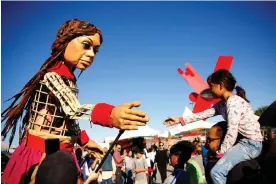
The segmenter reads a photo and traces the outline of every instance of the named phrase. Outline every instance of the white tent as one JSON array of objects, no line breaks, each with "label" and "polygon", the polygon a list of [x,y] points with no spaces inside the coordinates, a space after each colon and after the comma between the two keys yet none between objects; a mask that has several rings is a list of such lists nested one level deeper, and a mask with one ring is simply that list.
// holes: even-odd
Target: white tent
[{"label": "white tent", "polygon": [[[180,124],[177,125],[168,131],[172,132],[170,133],[173,135],[181,133],[181,132],[190,131],[194,129],[208,129],[212,127],[215,123],[208,122],[206,121],[201,120],[199,121],[188,124],[184,126],[183,126]],[[193,114],[191,110],[187,107],[186,107],[184,111],[183,115],[186,115]]]},{"label": "white tent", "polygon": [[9,145],[3,142],[1,142],[1,151],[7,151],[9,149]]},{"label": "white tent", "polygon": [[139,137],[143,137],[154,136],[160,133],[159,132],[159,131],[153,129],[146,125],[147,126],[142,126],[140,127],[136,130],[131,130],[125,131],[121,137],[118,139],[120,140],[132,138]]},{"label": "white tent", "polygon": [[164,131],[160,133],[159,132],[158,137],[164,138],[168,138],[169,136],[169,131]]},{"label": "white tent", "polygon": [[102,148],[107,147],[105,148],[109,149],[109,143],[98,143]]},{"label": "white tent", "polygon": [[114,136],[110,137],[105,137],[104,139],[104,143],[109,143],[114,141],[116,137]]},{"label": "white tent", "polygon": [[2,141],[1,144],[1,151],[8,151],[9,153],[13,153],[17,147],[15,145],[11,145],[10,149],[9,147],[10,146],[6,143]]}]

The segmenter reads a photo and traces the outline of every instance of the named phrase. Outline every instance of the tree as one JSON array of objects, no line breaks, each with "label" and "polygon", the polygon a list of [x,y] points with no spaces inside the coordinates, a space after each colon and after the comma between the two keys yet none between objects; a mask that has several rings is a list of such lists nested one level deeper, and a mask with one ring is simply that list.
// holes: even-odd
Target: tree
[{"label": "tree", "polygon": [[254,111],[254,113],[255,115],[260,116],[261,116],[268,107],[269,106],[262,106],[258,108]]}]

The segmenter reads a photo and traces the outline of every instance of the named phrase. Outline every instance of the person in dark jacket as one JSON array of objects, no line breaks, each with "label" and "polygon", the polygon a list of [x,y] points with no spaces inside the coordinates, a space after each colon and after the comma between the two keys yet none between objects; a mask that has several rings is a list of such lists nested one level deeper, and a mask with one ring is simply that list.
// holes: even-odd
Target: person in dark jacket
[{"label": "person in dark jacket", "polygon": [[159,149],[156,154],[155,159],[155,163],[157,164],[157,168],[160,174],[162,183],[164,183],[165,180],[167,176],[167,165],[169,162],[168,152],[165,148],[164,150],[164,144],[165,143],[161,142],[159,144]]}]

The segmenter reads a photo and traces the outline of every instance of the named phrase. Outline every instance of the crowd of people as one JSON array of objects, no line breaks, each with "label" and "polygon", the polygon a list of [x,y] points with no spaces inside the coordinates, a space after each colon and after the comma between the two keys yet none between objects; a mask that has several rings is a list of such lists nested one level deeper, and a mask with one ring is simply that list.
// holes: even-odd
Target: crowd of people
[{"label": "crowd of people", "polygon": [[[217,152],[220,148],[227,130],[227,121],[221,121],[210,128],[207,134],[206,140],[201,140],[197,138],[192,141],[182,140],[171,146],[169,144],[166,149],[164,142],[160,141],[158,145],[153,145],[148,149],[144,148],[144,149],[133,147],[122,149],[122,145],[118,144],[115,146],[113,152],[110,154],[100,170],[100,176],[97,182],[103,184],[156,184],[170,184],[174,183],[193,184],[213,184],[210,173],[212,169],[221,158],[217,157]],[[265,168],[264,164],[267,157],[267,153],[264,153],[255,159],[250,159],[239,163],[231,169],[227,177],[227,183],[231,184],[238,183],[251,183],[256,184],[265,182],[269,183],[272,169],[265,171],[260,169],[261,167]],[[84,171],[84,168],[91,167],[89,172],[82,172],[83,179],[86,180],[95,168],[95,163],[88,159],[81,170]],[[275,133],[276,129],[272,129],[266,138],[270,141],[276,139]],[[105,147],[103,152],[107,152],[107,148]],[[272,151],[272,143],[269,147]],[[269,154],[274,154],[271,150]],[[266,175],[265,180],[262,176]],[[99,160],[95,161],[99,164]]]},{"label": "crowd of people", "polygon": [[[26,84],[19,93],[14,96],[11,105],[2,113],[4,125],[2,132],[3,139],[10,135],[10,144],[12,143],[20,117],[23,117],[20,126],[20,143],[7,164],[2,176],[2,182],[8,184],[31,183],[46,184],[63,183],[69,184],[84,183],[113,183],[120,184],[129,183],[144,184],[148,183],[165,184],[201,184],[206,182],[210,184],[242,183],[261,183],[268,184],[273,183],[273,172],[275,168],[275,138],[264,139],[259,121],[256,117],[243,89],[236,85],[237,81],[230,71],[224,69],[220,69],[211,74],[207,79],[209,87],[208,91],[218,102],[208,109],[197,113],[175,117],[170,117],[164,121],[164,125],[169,126],[178,124],[185,125],[217,115],[221,115],[225,120],[214,125],[208,132],[205,145],[200,145],[197,139],[193,142],[182,140],[165,150],[163,141],[147,150],[140,145],[132,149],[121,150],[123,145],[117,144],[110,155],[106,148],[102,148],[94,141],[90,139],[85,130],[80,129],[78,120],[88,120],[92,123],[105,127],[123,130],[132,130],[145,125],[150,119],[145,112],[133,108],[142,105],[136,101],[116,106],[107,103],[87,104],[80,104],[77,96],[78,90],[74,73],[77,68],[83,71],[91,65],[103,41],[102,33],[98,28],[89,22],[74,19],[66,22],[59,29],[55,40],[52,46],[52,53],[39,70]],[[266,121],[272,121],[275,127],[275,104],[274,102],[272,113]],[[202,170],[195,158],[201,154],[203,168]],[[81,148],[73,151],[77,143]],[[107,156],[103,162],[103,155]]]},{"label": "crowd of people", "polygon": [[[182,141],[172,146],[169,150],[165,148],[164,142],[159,142],[159,145],[153,145],[148,149],[144,148],[133,147],[122,149],[122,145],[118,144],[115,146],[113,152],[109,154],[102,167],[100,170],[100,179],[97,181],[103,184],[109,184],[114,183],[119,184],[131,184],[135,183],[142,184],[150,184],[154,183],[158,184],[165,183],[170,183],[171,177],[173,177],[174,167],[177,165],[178,161],[173,160],[173,162],[170,162],[171,155],[185,155],[184,161],[180,158],[184,170],[184,164],[187,164],[188,171],[193,169],[189,166],[194,164],[190,159],[192,155],[196,155],[195,145],[188,141]],[[86,180],[95,168],[96,162],[98,165],[101,159],[92,160],[92,158],[87,159],[85,157],[86,153],[82,153],[78,159],[80,164],[86,159],[82,165],[82,174],[83,180]],[[107,151],[107,147],[102,148],[106,154]],[[78,152],[82,149],[77,149],[76,152]],[[189,180],[187,176],[185,181]],[[198,166],[197,169],[201,169]],[[199,173],[203,173],[200,170]]]}]

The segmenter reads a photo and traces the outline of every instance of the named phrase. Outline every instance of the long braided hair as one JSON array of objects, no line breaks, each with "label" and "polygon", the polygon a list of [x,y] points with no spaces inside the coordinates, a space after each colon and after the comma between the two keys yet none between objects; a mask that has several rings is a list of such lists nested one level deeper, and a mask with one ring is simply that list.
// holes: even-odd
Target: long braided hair
[{"label": "long braided hair", "polygon": [[61,62],[65,50],[69,42],[75,38],[80,36],[87,35],[93,35],[99,32],[100,38],[100,42],[103,43],[103,38],[101,32],[97,27],[90,23],[86,21],[81,21],[77,19],[73,19],[65,22],[59,29],[57,33],[56,38],[51,48],[52,52],[50,57],[45,61],[40,69],[22,89],[22,90],[7,101],[13,99],[13,100],[9,107],[3,111],[1,115],[2,117],[1,123],[5,123],[2,132],[1,131],[4,140],[7,136],[7,135],[11,130],[11,134],[9,140],[9,147],[12,144],[18,123],[18,120],[23,116],[24,110],[28,110],[24,117],[21,124],[19,132],[19,139],[23,138],[28,124],[30,113],[32,101],[33,101],[37,84],[48,71],[48,69],[55,65],[57,62]]}]

